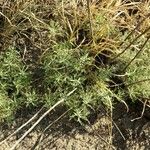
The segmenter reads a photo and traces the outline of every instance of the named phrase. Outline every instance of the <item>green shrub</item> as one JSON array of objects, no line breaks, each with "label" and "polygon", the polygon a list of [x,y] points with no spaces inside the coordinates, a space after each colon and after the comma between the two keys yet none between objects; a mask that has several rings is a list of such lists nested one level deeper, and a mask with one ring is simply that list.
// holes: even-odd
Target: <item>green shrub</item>
[{"label": "green shrub", "polygon": [[[77,119],[80,123],[84,120],[88,121],[88,117],[91,112],[96,110],[102,104],[111,109],[112,109],[116,99],[122,101],[129,97],[134,101],[140,98],[150,98],[150,86],[149,82],[150,66],[149,60],[150,56],[150,42],[148,42],[145,48],[142,52],[127,68],[124,72],[121,72],[137,53],[140,49],[145,38],[148,32],[149,26],[149,17],[147,17],[147,3],[140,9],[139,3],[127,5],[115,1],[107,3],[103,0],[100,2],[93,1],[88,9],[86,2],[73,1],[53,2],[46,1],[42,3],[38,0],[36,1],[13,1],[5,4],[4,8],[0,5],[1,11],[1,17],[2,23],[0,26],[1,34],[0,47],[3,51],[0,55],[0,121],[14,116],[15,112],[23,107],[28,107],[37,106],[41,104],[48,108],[52,106],[62,98],[66,99],[64,104],[70,111],[69,117]],[[131,45],[114,63],[110,63],[112,56],[121,52],[134,38],[146,29],[148,31]],[[137,19],[138,15],[141,21],[142,17],[146,18],[126,40],[124,40],[129,32],[138,24]],[[136,7],[137,11],[136,14],[129,15],[129,10]],[[25,51],[23,59],[17,49]],[[74,89],[77,89],[68,97],[65,96]],[[34,74],[39,69],[37,76]],[[30,65],[24,63],[29,61]],[[144,12],[141,17],[141,10]],[[101,57],[96,61],[97,56]],[[15,46],[9,48],[7,46]],[[30,69],[26,66],[32,67]]]},{"label": "green shrub", "polygon": [[92,68],[94,68],[94,61],[93,57],[89,56],[89,52],[88,50],[72,48],[71,44],[66,42],[64,43],[59,43],[54,46],[47,52],[43,58],[43,61],[45,73],[45,81],[46,89],[50,89],[49,90],[46,95],[46,103],[50,105],[50,106],[55,103],[61,98],[65,97],[68,93],[76,88],[77,89],[72,95],[68,97],[65,103],[68,109],[72,109],[71,115],[74,119],[75,116],[80,123],[82,119],[86,121],[91,109],[95,109],[100,103],[104,103],[106,105],[110,108],[111,103],[113,95],[110,91],[108,87],[107,82],[109,80],[110,70],[105,68],[96,68],[95,71],[92,71]]},{"label": "green shrub", "polygon": [[0,105],[1,109],[0,118],[1,119],[5,118],[6,116],[10,117],[10,116],[14,115],[15,111],[24,105],[34,104],[34,102],[38,99],[34,96],[37,95],[33,92],[32,91],[30,83],[31,81],[29,73],[27,73],[27,69],[23,63],[22,64],[21,58],[17,50],[12,47],[10,47],[7,51],[3,52],[0,56],[0,64],[1,62],[0,71]]},{"label": "green shrub", "polygon": [[[149,61],[150,55],[150,42],[148,42],[145,46],[143,50],[141,52],[131,63],[127,68],[124,73],[125,75],[123,78],[127,91],[128,94],[133,101],[134,101],[140,98],[141,99],[149,99],[150,97],[150,65]],[[145,42],[143,42],[145,38],[139,38],[141,39],[135,42],[139,44],[138,45],[137,49],[129,49],[121,56],[119,60],[120,62],[118,66],[118,67],[123,69],[135,56],[140,49],[141,45]]]}]

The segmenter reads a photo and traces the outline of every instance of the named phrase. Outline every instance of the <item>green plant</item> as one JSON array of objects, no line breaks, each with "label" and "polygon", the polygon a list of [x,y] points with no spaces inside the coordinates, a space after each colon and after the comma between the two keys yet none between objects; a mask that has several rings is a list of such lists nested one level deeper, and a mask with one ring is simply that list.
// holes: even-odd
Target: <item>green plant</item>
[{"label": "green plant", "polygon": [[[111,110],[116,99],[124,102],[126,94],[134,101],[140,98],[149,98],[149,65],[148,61],[150,56],[149,53],[149,44],[148,42],[144,50],[122,73],[122,70],[133,58],[141,47],[143,41],[149,32],[149,28],[148,3],[135,3],[131,2],[126,6],[126,2],[101,0],[101,2],[93,1],[88,3],[76,1],[44,1],[44,3],[38,0],[34,1],[25,1],[15,0],[17,1],[7,2],[2,6],[0,5],[1,12],[0,16],[3,23],[0,24],[1,36],[0,43],[5,43],[1,45],[3,51],[0,55],[0,85],[0,107],[2,112],[0,118],[4,119],[9,116],[13,116],[17,109],[20,109],[24,106],[28,107],[37,106],[40,102],[47,108],[55,104],[60,98],[64,98],[71,91],[75,89],[75,92],[68,97],[64,104],[70,111],[70,118],[76,118],[80,123],[84,120],[88,121],[88,117],[91,112],[99,107],[102,103]],[[33,79],[34,71],[39,68],[43,71],[40,73]],[[129,10],[137,8],[136,14],[130,13]],[[32,84],[38,84],[39,79],[41,91],[37,90],[37,86]],[[118,59],[114,62],[108,61],[113,57]],[[118,84],[114,77],[120,80],[121,83]],[[137,40],[135,37],[144,32]],[[113,82],[114,89],[110,87]],[[138,20],[143,20],[140,24]],[[136,40],[132,43],[132,39]],[[122,55],[118,55],[123,51]],[[123,89],[120,85],[124,85]],[[98,60],[98,66],[96,62]]]},{"label": "green plant", "polygon": [[48,89],[46,93],[46,103],[50,105],[50,106],[57,102],[61,97],[63,98],[68,93],[77,87],[77,90],[67,99],[65,105],[72,111],[71,116],[76,118],[81,123],[83,119],[87,121],[87,118],[90,113],[91,109],[94,109],[101,103],[105,104],[109,109],[112,104],[112,102],[114,95],[110,90],[107,84],[109,80],[112,71],[108,68],[97,68],[92,72],[92,68],[97,67],[94,64],[94,58],[89,55],[89,51],[84,49],[79,49],[73,48],[71,44],[67,42],[63,43],[58,43],[51,48],[45,54],[43,58],[43,64],[45,72],[45,80],[44,80],[46,87],[45,89]]},{"label": "green plant", "polygon": [[[150,65],[149,61],[150,55],[150,50],[149,52],[150,46],[150,42],[148,42],[145,46],[145,47],[141,53],[135,58],[127,68],[126,71],[127,76],[126,77],[125,83],[126,85],[130,96],[134,101],[138,99],[138,98],[149,99],[150,97],[150,89],[149,91],[150,85]],[[123,57],[126,61],[126,62],[131,61],[140,49],[140,48],[137,50],[130,50],[125,53]],[[144,39],[141,39],[139,46],[143,44]]]},{"label": "green plant", "polygon": [[33,92],[32,94],[32,89],[30,83],[31,82],[30,75],[27,71],[27,69],[23,63],[19,54],[13,47],[10,47],[7,51],[2,53],[0,56],[0,64],[1,62],[0,71],[0,97],[1,111],[0,118],[3,119],[7,116],[12,116],[15,111],[24,105],[34,104],[35,101],[37,101],[37,98],[34,98],[35,93]]},{"label": "green plant", "polygon": [[[150,77],[149,79],[150,70],[149,61],[150,53],[149,49],[150,47],[150,43],[148,39],[148,36],[147,38],[143,35],[144,36],[139,36],[139,38],[134,41],[133,45],[130,44],[132,40],[133,39],[137,37],[135,35],[131,35],[131,37],[129,37],[127,42],[128,44],[117,57],[117,64],[113,66],[113,68],[118,75],[117,75],[122,81],[121,85],[123,85],[123,83],[125,87],[124,89],[119,88],[119,87],[120,85],[115,85],[120,89],[118,89],[121,93],[125,93],[134,101],[141,99],[139,100],[149,99],[150,95],[149,88]],[[130,47],[128,46],[129,44],[130,46]]]}]

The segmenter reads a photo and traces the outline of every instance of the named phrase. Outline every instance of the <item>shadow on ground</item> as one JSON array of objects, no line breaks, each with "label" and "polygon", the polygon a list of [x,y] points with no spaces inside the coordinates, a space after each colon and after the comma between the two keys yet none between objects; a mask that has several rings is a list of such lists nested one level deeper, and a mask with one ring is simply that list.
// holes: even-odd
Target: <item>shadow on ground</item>
[{"label": "shadow on ground", "polygon": [[[121,104],[117,104],[113,112],[113,124],[112,137],[110,134],[111,121],[109,117],[103,108],[99,108],[99,111],[91,116],[90,117],[91,124],[89,125],[81,126],[74,121],[69,120],[67,116],[63,117],[55,123],[42,135],[42,133],[47,126],[56,120],[59,116],[65,112],[65,109],[59,108],[47,116],[20,144],[17,148],[17,150],[24,150],[28,149],[35,150],[68,150],[99,150],[103,149],[109,150],[107,149],[126,150],[145,150],[149,149],[150,145],[150,121],[147,115],[145,115],[140,119],[134,121],[130,121],[133,119],[140,116],[142,111],[142,105],[138,103],[139,104],[130,105],[130,110],[127,114],[124,104],[119,103]],[[1,125],[1,139],[5,138],[22,124],[26,122],[38,109],[37,107],[33,110],[23,110],[16,115],[17,120],[8,126],[9,125]],[[10,141],[0,147],[0,150],[8,149],[9,146],[12,146],[31,125],[29,125],[16,135],[12,137]],[[146,113],[144,114],[149,114],[149,109],[145,109]],[[116,127],[116,125],[119,129],[119,131]]]}]

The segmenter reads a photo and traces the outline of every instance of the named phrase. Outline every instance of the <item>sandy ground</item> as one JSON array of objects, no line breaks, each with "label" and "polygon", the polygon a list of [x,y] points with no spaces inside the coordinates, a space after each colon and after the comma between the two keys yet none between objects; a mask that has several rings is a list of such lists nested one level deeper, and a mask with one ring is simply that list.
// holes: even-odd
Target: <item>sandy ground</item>
[{"label": "sandy ground", "polygon": [[[148,116],[144,116],[140,119],[134,121],[130,121],[139,116],[141,112],[142,108],[138,109],[137,110],[136,106],[131,107],[129,112],[127,113],[124,106],[120,103],[113,112],[113,118],[108,117],[107,113],[102,109],[96,114],[90,117],[91,123],[90,125],[85,125],[85,127],[80,126],[80,125],[73,121],[69,121],[67,117],[62,118],[61,120],[57,122],[46,131],[40,139],[40,136],[45,127],[55,120],[63,111],[55,112],[47,117],[24,139],[16,149],[19,150],[110,150],[146,150],[150,149],[150,121]],[[16,121],[13,125],[7,126],[5,125],[1,125],[1,129],[0,134],[2,139],[11,133],[24,122],[34,114],[34,111],[33,114],[25,114],[21,117],[17,117]],[[20,132],[16,135],[12,137],[10,141],[0,146],[0,150],[8,150],[21,136],[27,129],[27,128]],[[149,112],[148,108],[145,112]]]}]

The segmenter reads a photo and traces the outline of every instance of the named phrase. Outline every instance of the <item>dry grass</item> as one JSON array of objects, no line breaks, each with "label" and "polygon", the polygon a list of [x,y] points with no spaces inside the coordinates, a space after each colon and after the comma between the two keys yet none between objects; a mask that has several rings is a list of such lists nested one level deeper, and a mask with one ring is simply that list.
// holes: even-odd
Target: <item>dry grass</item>
[{"label": "dry grass", "polygon": [[[80,1],[76,0],[71,1],[67,0],[63,1],[53,0],[50,1],[46,0],[21,0],[11,1],[5,0],[0,3],[0,40],[1,62],[4,66],[0,68],[0,108],[4,109],[3,114],[0,118],[4,120],[9,116],[22,107],[29,107],[43,105],[48,109],[57,103],[60,98],[64,98],[72,89],[77,89],[64,103],[65,107],[70,110],[69,113],[70,117],[75,119],[82,124],[84,121],[88,122],[88,116],[101,104],[110,109],[112,114],[113,105],[116,99],[122,102],[127,106],[125,100],[127,97],[134,101],[139,99],[150,100],[149,85],[149,78],[150,70],[149,61],[150,53],[149,48],[150,44],[149,40],[150,36],[150,2],[148,1],[105,0],[97,1],[99,0],[84,0]],[[24,80],[17,79],[21,76],[15,74],[23,73],[15,68],[26,68],[22,77],[28,79],[28,85],[24,85]],[[15,72],[10,79],[8,71],[3,71],[5,66],[8,66]],[[11,99],[12,103],[8,103],[7,99]],[[4,96],[7,97],[6,101],[2,100]],[[21,104],[18,100],[18,97],[22,99]],[[14,68],[9,64],[14,63]],[[11,56],[13,62],[9,62]],[[14,61],[17,57],[18,63]],[[7,89],[11,90],[10,94]],[[7,76],[3,77],[5,73]]]}]

